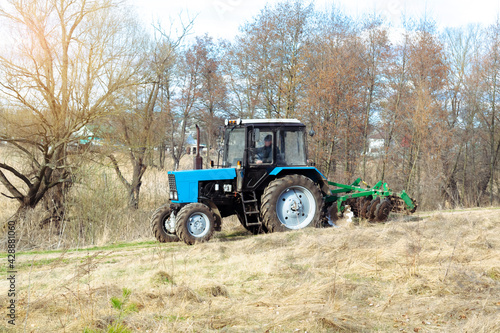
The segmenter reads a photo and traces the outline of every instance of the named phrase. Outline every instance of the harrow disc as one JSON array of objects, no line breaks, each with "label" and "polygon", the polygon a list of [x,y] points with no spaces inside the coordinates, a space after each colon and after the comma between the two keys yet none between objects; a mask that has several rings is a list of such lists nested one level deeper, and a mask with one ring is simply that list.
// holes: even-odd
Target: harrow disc
[{"label": "harrow disc", "polygon": [[416,211],[418,206],[417,201],[413,198],[410,199],[413,201],[414,207],[413,209],[409,211],[411,215],[412,214],[416,212],[414,211]]},{"label": "harrow disc", "polygon": [[375,214],[375,218],[377,222],[382,222],[386,221],[392,209],[391,201],[387,199],[383,199],[376,207]]},{"label": "harrow disc", "polygon": [[372,222],[375,221],[376,216],[375,215],[376,208],[380,201],[380,200],[379,196],[371,201],[370,205],[367,210],[367,216],[368,220]]},{"label": "harrow disc", "polygon": [[365,219],[368,218],[368,209],[371,203],[371,200],[367,197],[363,198],[363,199],[360,211],[360,216]]}]

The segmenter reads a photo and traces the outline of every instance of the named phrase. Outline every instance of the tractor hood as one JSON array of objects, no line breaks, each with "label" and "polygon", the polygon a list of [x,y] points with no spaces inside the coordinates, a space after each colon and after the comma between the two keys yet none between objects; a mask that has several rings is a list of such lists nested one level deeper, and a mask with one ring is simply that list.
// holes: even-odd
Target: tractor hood
[{"label": "tractor hood", "polygon": [[198,183],[201,181],[228,180],[232,180],[236,178],[236,168],[222,168],[220,169],[206,169],[196,170],[174,171],[168,171],[170,192],[174,191],[177,192],[177,200],[171,200],[175,203],[187,203],[198,202]]}]

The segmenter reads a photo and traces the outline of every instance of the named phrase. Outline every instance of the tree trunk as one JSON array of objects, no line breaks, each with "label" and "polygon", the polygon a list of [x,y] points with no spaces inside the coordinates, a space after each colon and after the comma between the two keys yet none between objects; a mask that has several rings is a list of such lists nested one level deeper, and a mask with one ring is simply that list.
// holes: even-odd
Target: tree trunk
[{"label": "tree trunk", "polygon": [[163,142],[162,142],[159,147],[159,166],[160,170],[164,170],[165,166],[165,160],[166,156],[165,152],[166,148],[166,144]]},{"label": "tree trunk", "polygon": [[[40,226],[43,227],[53,222],[58,229],[64,219],[66,211],[66,197],[72,185],[72,181],[66,181],[60,183],[49,189],[43,199],[43,204],[46,211],[46,217],[40,222]],[[67,168],[63,168],[66,164],[67,160],[66,153],[66,145],[63,145],[55,152],[52,160],[56,167],[55,169],[49,169],[46,175],[48,181],[52,182],[58,179],[70,179],[70,170]]]},{"label": "tree trunk", "polygon": [[146,153],[146,149],[142,148],[138,153],[131,156],[133,165],[133,171],[132,180],[129,186],[129,198],[128,207],[132,209],[138,209],[139,207],[140,190],[142,183],[142,178],[148,166],[144,163],[144,159],[147,158]]},{"label": "tree trunk", "polygon": [[374,85],[374,80],[372,80],[370,85],[368,101],[365,110],[365,114],[363,136],[363,151],[362,172],[362,176],[365,181],[366,179],[366,164],[368,145],[368,131],[370,114],[372,101],[373,101]]}]

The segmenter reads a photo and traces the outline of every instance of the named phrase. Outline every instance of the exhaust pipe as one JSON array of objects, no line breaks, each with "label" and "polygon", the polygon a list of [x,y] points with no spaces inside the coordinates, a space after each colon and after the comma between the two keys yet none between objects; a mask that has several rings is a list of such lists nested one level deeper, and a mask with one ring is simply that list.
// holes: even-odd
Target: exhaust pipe
[{"label": "exhaust pipe", "polygon": [[200,155],[200,129],[198,125],[196,123],[197,136],[197,140],[196,155],[194,158],[193,168],[196,170],[202,169],[203,160],[201,156]]}]

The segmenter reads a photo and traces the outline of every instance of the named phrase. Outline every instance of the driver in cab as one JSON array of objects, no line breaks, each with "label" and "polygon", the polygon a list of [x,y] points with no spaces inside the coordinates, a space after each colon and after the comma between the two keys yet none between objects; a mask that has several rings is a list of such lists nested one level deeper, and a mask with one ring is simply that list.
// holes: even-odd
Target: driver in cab
[{"label": "driver in cab", "polygon": [[261,165],[259,164],[268,163],[272,163],[272,135],[270,134],[264,138],[264,146],[261,147],[257,149],[257,155],[256,164]]}]

